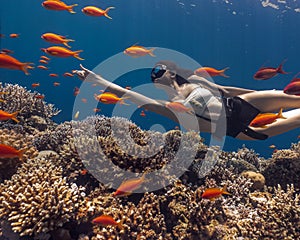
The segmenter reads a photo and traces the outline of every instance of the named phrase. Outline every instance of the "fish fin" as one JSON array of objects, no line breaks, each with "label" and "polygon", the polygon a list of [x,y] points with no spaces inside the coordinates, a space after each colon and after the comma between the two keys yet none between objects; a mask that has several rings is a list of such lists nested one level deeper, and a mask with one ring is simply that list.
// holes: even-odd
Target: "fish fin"
[{"label": "fish fin", "polygon": [[25,148],[26,149],[22,149],[18,150],[18,156],[20,161],[23,161],[23,157],[24,151],[25,153],[27,149]]},{"label": "fish fin", "polygon": [[104,15],[106,17],[109,19],[113,19],[107,14],[109,10],[116,8],[114,7],[109,7],[107,8],[106,9]]},{"label": "fish fin", "polygon": [[85,60],[79,56],[79,53],[84,51],[82,50],[77,50],[79,51],[75,51],[74,57],[80,60]]},{"label": "fish fin", "polygon": [[149,51],[149,55],[152,57],[156,57],[154,53],[152,52],[156,49],[154,48],[150,48]]},{"label": "fish fin", "polygon": [[79,6],[77,5],[79,4],[75,4],[68,6],[68,11],[73,14],[77,13],[74,11],[73,12],[73,7]]},{"label": "fish fin", "polygon": [[124,102],[123,98],[121,101],[120,99],[120,104],[129,106],[130,104]]},{"label": "fish fin", "polygon": [[225,71],[229,69],[229,67],[227,67],[223,69],[220,71],[220,76],[222,76],[226,78],[229,78],[229,76],[224,73]]},{"label": "fish fin", "polygon": [[214,202],[216,198],[210,198],[209,200],[213,202],[213,200]]},{"label": "fish fin", "polygon": [[287,117],[284,117],[282,113],[283,113],[283,108],[280,108],[280,110],[278,114],[277,113],[277,118],[287,119],[285,118]]},{"label": "fish fin", "polygon": [[19,123],[19,120],[16,118],[19,112],[20,111],[17,111],[10,114],[12,115],[11,119],[13,120],[17,123]]},{"label": "fish fin", "polygon": [[124,230],[123,221],[124,223],[125,218],[122,218],[117,224],[117,225],[120,230]]},{"label": "fish fin", "polygon": [[69,46],[67,42],[63,42],[63,43],[66,47],[71,48],[71,47],[70,44]]},{"label": "fish fin", "polygon": [[287,74],[290,72],[285,72],[282,67],[283,67],[283,64],[288,60],[286,59],[285,58],[279,66],[278,65],[277,72],[283,74]]},{"label": "fish fin", "polygon": [[29,69],[34,69],[34,67],[29,65],[33,64],[34,63],[26,62],[28,63],[23,63],[22,67],[21,65],[21,70],[27,75],[29,75],[28,70]]}]

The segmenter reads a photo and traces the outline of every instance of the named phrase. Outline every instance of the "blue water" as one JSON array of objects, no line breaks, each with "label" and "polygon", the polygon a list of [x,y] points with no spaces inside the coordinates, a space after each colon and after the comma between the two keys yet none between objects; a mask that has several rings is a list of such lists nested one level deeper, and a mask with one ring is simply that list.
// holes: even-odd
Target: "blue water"
[{"label": "blue water", "polygon": [[[15,52],[13,56],[24,62],[34,62],[37,67],[40,55],[45,55],[39,50],[52,45],[40,38],[43,33],[52,32],[67,36],[75,41],[70,44],[73,50],[84,50],[80,55],[86,60],[80,61],[74,58],[63,59],[51,57],[49,65],[51,70],[46,72],[39,69],[30,70],[31,75],[25,76],[23,72],[0,69],[0,82],[17,83],[30,89],[32,83],[38,82],[42,85],[35,90],[46,95],[45,101],[52,103],[63,111],[53,119],[60,122],[72,119],[74,98],[73,93],[74,86],[80,87],[81,81],[76,78],[63,78],[62,74],[73,69],[79,69],[79,62],[91,70],[100,63],[110,57],[121,52],[126,48],[136,43],[141,45],[172,49],[187,55],[202,65],[211,66],[218,68],[231,67],[227,72],[229,79],[218,77],[213,79],[217,84],[236,86],[258,90],[265,89],[282,89],[291,80],[292,75],[300,71],[300,65],[298,57],[300,50],[300,36],[299,32],[300,14],[297,10],[300,6],[299,1],[269,1],[275,5],[263,7],[262,1],[256,0],[232,1],[212,0],[130,0],[88,1],[65,0],[67,4],[79,3],[75,8],[76,14],[46,10],[41,5],[42,1],[32,0],[10,0],[1,2],[0,15],[0,33],[7,35],[1,41],[1,48],[8,48]],[[299,128],[289,132],[265,141],[242,141],[227,137],[224,150],[235,150],[245,144],[248,148],[252,148],[262,156],[269,157],[272,152],[268,145],[274,144],[279,148],[288,148],[292,142],[298,142],[297,137],[300,133]],[[293,73],[288,75],[281,75],[266,81],[255,81],[251,76],[265,63],[276,68],[283,59],[288,59],[284,66],[285,70]],[[147,111],[145,117],[141,117],[138,109],[130,118],[143,128],[150,128],[154,124],[163,124],[167,130],[176,126],[168,124],[168,120]],[[121,77],[116,81],[124,86],[137,86],[150,83],[149,70],[137,71]],[[116,7],[108,13],[113,19],[90,17],[83,14],[80,9],[88,5],[94,5],[104,9],[110,6]],[[102,114],[110,116],[112,107],[99,105]],[[10,33],[19,33],[21,38],[13,39],[8,37]],[[48,76],[51,72],[61,74],[57,80]],[[94,88],[88,101],[93,101],[93,93],[99,93],[99,88]],[[54,80],[62,84],[58,87],[53,86]]]}]

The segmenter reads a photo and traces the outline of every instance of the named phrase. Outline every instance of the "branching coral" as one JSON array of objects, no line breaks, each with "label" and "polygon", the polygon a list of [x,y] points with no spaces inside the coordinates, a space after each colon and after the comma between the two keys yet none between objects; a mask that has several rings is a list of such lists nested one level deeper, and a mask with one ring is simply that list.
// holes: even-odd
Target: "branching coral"
[{"label": "branching coral", "polygon": [[[47,128],[51,124],[52,126],[53,122],[49,119],[58,114],[61,110],[55,109],[53,104],[47,104],[42,99],[35,97],[40,94],[36,92],[32,92],[18,85],[9,84],[5,84],[4,87],[0,82],[0,92],[5,92],[1,96],[2,101],[0,103],[0,109],[11,113],[18,111],[17,119],[21,122],[19,123],[24,126],[27,131],[32,132],[36,129],[43,130]],[[6,126],[6,123],[1,122],[2,128]]]},{"label": "branching coral", "polygon": [[17,169],[22,163],[27,161],[27,159],[35,157],[38,153],[36,149],[31,145],[31,143],[34,137],[30,135],[26,134],[16,133],[14,130],[0,129],[0,142],[1,144],[5,144],[13,147],[19,150],[20,149],[26,149],[26,150],[23,155],[23,157],[21,161],[17,158],[1,158],[0,161],[0,182],[3,182],[4,179],[9,179],[17,170]]},{"label": "branching coral", "polygon": [[53,162],[57,161],[57,156],[50,155],[46,157],[30,159],[20,167],[15,175],[9,180],[0,185],[1,190],[0,195],[0,217],[10,222],[13,231],[20,233],[21,236],[28,235],[36,235],[40,233],[48,232],[58,227],[60,227],[74,217],[75,212],[78,207],[78,202],[80,199],[78,189],[73,189],[66,183],[66,179],[62,177],[62,171],[61,167],[57,167]]}]

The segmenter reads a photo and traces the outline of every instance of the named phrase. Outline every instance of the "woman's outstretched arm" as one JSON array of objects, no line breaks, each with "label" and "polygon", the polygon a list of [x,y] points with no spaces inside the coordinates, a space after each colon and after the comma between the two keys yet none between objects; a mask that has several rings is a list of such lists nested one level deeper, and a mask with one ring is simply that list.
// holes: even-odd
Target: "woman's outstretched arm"
[{"label": "woman's outstretched arm", "polygon": [[132,102],[148,110],[164,116],[178,123],[178,119],[175,116],[169,109],[164,106],[166,101],[156,100],[152,99],[134,91],[129,90],[111,82],[98,75],[84,67],[80,65],[81,70],[75,70],[73,71],[81,80],[94,83],[105,88],[106,91],[111,92],[119,96],[125,96],[129,98]]}]

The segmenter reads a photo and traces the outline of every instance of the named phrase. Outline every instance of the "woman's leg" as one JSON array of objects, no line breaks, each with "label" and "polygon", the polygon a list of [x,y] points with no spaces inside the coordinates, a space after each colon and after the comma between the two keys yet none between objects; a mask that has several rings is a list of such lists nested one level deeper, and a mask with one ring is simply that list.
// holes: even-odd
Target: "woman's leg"
[{"label": "woman's leg", "polygon": [[286,94],[281,90],[265,90],[263,91],[257,91],[240,95],[238,96],[251,104],[262,112],[278,112],[280,108],[286,109],[291,108],[300,108],[300,96],[290,95]]},{"label": "woman's leg", "polygon": [[[256,128],[250,127],[257,132],[266,134],[270,137],[281,134],[282,133],[287,132],[296,128],[300,127],[300,108],[296,109],[285,112],[283,112],[283,116],[287,118],[285,119],[277,119],[276,121],[271,124],[267,125],[267,128]],[[242,139],[245,140],[256,140],[249,137],[242,133],[240,133],[236,138]]]}]

